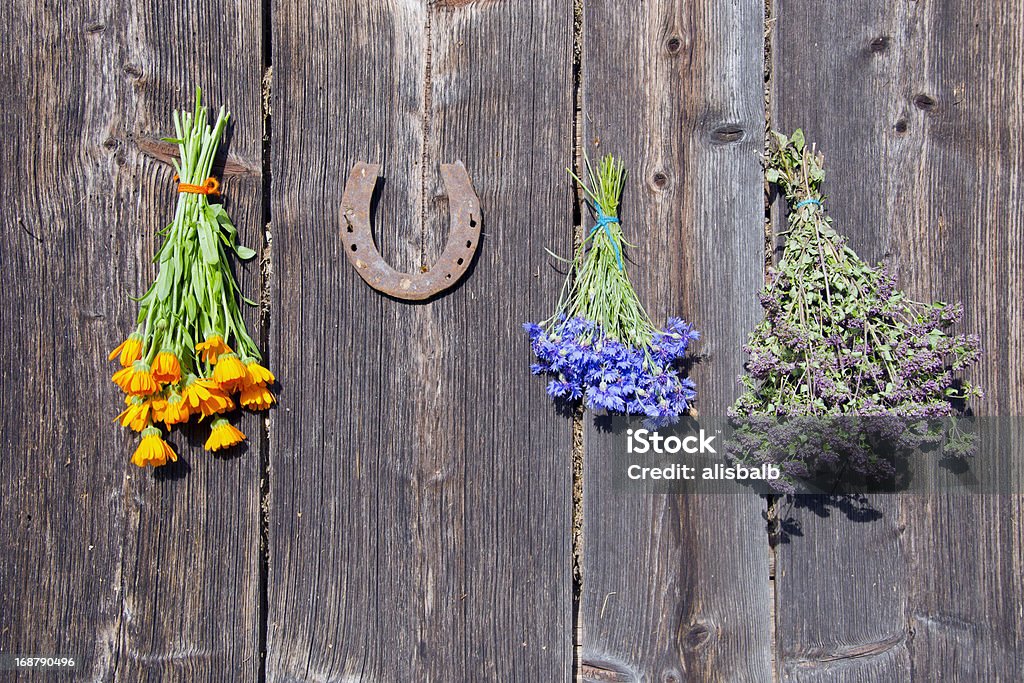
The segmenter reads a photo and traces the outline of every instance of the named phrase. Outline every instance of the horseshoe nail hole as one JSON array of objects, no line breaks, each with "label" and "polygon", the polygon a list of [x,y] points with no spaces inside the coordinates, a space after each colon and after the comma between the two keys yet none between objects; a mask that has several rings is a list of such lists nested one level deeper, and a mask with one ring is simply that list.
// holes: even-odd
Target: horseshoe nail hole
[{"label": "horseshoe nail hole", "polygon": [[466,248],[471,248],[472,246],[472,242],[471,240],[467,240],[466,244]]},{"label": "horseshoe nail hole", "polygon": [[452,274],[449,273],[445,275],[447,281],[452,279]]},{"label": "horseshoe nail hole", "polygon": [[349,233],[355,232],[351,224],[348,224],[346,228],[346,231]]},{"label": "horseshoe nail hole", "polygon": [[353,252],[357,251],[357,246],[356,244],[352,244],[350,248]]},{"label": "horseshoe nail hole", "polygon": [[461,258],[458,258],[456,263],[460,266],[463,265],[464,261],[464,259],[460,257]]},{"label": "horseshoe nail hole", "polygon": [[477,224],[477,220],[476,222],[475,218],[471,217],[469,221],[469,225],[474,228]]}]

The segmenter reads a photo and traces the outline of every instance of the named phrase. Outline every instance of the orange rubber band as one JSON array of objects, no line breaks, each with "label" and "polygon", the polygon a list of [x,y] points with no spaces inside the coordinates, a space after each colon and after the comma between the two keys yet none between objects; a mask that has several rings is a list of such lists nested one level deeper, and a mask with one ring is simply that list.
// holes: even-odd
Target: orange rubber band
[{"label": "orange rubber band", "polygon": [[[184,193],[208,195],[219,195],[219,181],[215,178],[211,176],[206,179],[202,185],[183,183],[179,182],[177,190],[180,193]],[[178,181],[178,176],[174,175],[174,180]]]}]

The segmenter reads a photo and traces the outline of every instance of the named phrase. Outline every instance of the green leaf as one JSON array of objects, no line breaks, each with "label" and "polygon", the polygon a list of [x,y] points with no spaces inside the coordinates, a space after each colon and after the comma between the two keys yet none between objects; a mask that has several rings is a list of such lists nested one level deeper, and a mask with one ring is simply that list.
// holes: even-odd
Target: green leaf
[{"label": "green leaf", "polygon": [[805,141],[804,134],[802,129],[797,129],[792,135],[791,141],[793,145],[798,151],[802,151],[805,145]]},{"label": "green leaf", "polygon": [[184,306],[188,320],[195,320],[197,311],[197,304],[194,296],[190,293],[184,298]]},{"label": "green leaf", "polygon": [[200,221],[197,225],[197,233],[204,262],[208,264],[216,264],[219,260],[219,252],[210,225],[204,221]]},{"label": "green leaf", "polygon": [[239,259],[246,260],[250,259],[256,256],[256,252],[249,248],[242,245],[237,244],[232,247]]}]

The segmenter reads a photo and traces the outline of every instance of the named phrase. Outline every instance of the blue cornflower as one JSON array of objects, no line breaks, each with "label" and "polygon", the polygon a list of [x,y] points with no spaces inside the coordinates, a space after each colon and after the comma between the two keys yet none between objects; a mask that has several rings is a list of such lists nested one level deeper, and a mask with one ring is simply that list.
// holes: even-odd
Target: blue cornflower
[{"label": "blue cornflower", "polygon": [[672,423],[688,411],[696,395],[695,384],[682,375],[678,364],[685,356],[689,343],[699,338],[699,334],[688,324],[677,318],[670,319],[666,329],[656,331],[649,347],[631,347],[606,336],[594,322],[578,317],[556,319],[549,332],[533,322],[523,325],[531,340],[531,346],[539,362],[530,366],[533,373],[553,376],[546,389],[552,399],[570,401],[582,400],[588,408],[614,413],[642,416],[657,427]]}]

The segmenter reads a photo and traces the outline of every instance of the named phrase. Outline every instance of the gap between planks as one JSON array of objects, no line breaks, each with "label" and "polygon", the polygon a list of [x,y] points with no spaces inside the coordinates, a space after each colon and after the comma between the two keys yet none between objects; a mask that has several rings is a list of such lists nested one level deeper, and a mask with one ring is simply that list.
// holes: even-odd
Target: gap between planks
[{"label": "gap between planks", "polygon": [[[573,440],[572,447],[572,572],[573,661],[572,666],[573,678],[578,683],[582,683],[583,670],[582,653],[583,642],[582,623],[583,568],[583,505],[584,409],[580,406],[574,411],[572,429]],[[582,102],[582,71],[583,25],[584,9],[583,0],[573,0],[573,42],[572,65],[573,133],[572,157],[573,171],[577,177],[582,177],[583,129]],[[579,187],[574,183],[575,201],[573,205],[573,251],[581,245],[584,237],[580,204],[582,197]]]},{"label": "gap between planks", "polygon": [[[771,632],[769,636],[771,657],[770,668],[773,683],[777,683],[781,680],[779,650],[778,599],[778,585],[776,579],[777,559],[774,538],[779,523],[778,512],[779,496],[764,496],[766,505],[766,541],[768,545],[768,562],[767,573],[771,593],[769,603],[769,621]],[[772,128],[773,60],[773,34],[775,22],[773,0],[764,0],[763,62],[765,127],[763,145],[763,162],[767,161],[770,150]],[[766,182],[764,188],[764,277],[767,284],[768,270],[773,264],[775,236],[772,214],[772,195]]]},{"label": "gap between planks", "polygon": [[[270,357],[271,277],[273,272],[272,249],[272,127],[273,49],[272,41],[273,25],[271,20],[272,0],[262,0],[260,13],[261,27],[261,101],[262,105],[261,196],[263,234],[260,257],[260,285],[259,344],[265,356],[263,365],[271,367]],[[269,533],[270,461],[270,417],[267,413],[262,419],[259,447],[259,466],[260,474],[258,514],[259,544],[258,593],[258,631],[257,654],[259,658],[257,680],[261,683],[266,681],[269,605],[268,587],[270,558]]]}]

